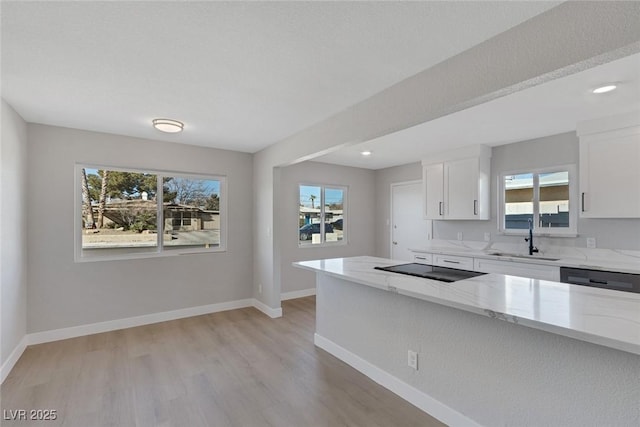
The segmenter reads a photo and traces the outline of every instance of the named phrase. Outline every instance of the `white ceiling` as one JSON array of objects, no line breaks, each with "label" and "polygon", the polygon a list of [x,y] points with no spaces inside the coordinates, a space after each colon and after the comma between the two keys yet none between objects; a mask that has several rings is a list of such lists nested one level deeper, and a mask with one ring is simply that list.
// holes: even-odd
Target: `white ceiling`
[{"label": "white ceiling", "polygon": [[[449,149],[477,144],[496,146],[575,130],[577,122],[636,111],[640,117],[640,54],[635,54],[600,66],[537,86],[502,98],[357,145],[352,145],[313,160],[317,161],[373,169],[377,169],[419,161],[428,154]],[[609,82],[615,82],[619,88],[612,92],[596,95],[590,91]],[[367,157],[360,155],[365,149],[374,153]]]},{"label": "white ceiling", "polygon": [[[2,96],[26,121],[249,152],[258,151],[351,106],[404,79],[438,63],[559,4],[557,2],[13,2],[2,1]],[[158,117],[174,118],[185,122],[185,131],[177,135],[164,135],[150,128],[151,119]],[[522,128],[536,129],[537,113],[508,121],[514,130],[501,138],[529,137]],[[477,128],[465,122],[466,132],[484,136],[494,124],[476,119]],[[383,149],[378,140],[372,161],[379,161]],[[408,135],[392,142],[394,146],[403,139],[419,141]],[[407,162],[391,156],[389,162]],[[368,167],[383,167],[382,163],[370,163]],[[446,138],[458,140],[460,133]],[[344,160],[337,152],[335,162]]]}]

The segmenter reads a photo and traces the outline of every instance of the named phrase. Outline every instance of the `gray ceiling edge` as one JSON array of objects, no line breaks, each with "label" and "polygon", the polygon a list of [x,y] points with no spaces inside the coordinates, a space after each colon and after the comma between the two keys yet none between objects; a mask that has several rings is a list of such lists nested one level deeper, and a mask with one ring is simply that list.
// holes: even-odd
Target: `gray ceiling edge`
[{"label": "gray ceiling edge", "polygon": [[257,153],[258,163],[263,161],[272,166],[288,165],[315,158],[341,148],[363,142],[401,130],[562,77],[569,75],[636,53],[640,50],[640,2],[566,2],[435,66],[413,76],[325,120]]}]

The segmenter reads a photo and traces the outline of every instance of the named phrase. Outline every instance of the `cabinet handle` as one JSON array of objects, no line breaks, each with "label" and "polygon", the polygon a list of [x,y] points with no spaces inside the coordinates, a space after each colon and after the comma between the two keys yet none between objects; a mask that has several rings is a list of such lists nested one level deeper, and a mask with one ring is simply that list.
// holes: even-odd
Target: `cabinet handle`
[{"label": "cabinet handle", "polygon": [[426,260],[426,257],[422,257],[416,256],[415,259],[424,260]]},{"label": "cabinet handle", "polygon": [[443,201],[439,202],[439,215],[443,215],[443,202],[441,202]]},{"label": "cabinet handle", "polygon": [[473,213],[474,215],[478,215],[477,208],[478,201],[476,200],[474,200],[473,209]]},{"label": "cabinet handle", "polygon": [[454,264],[460,264],[460,262],[458,261],[445,260],[447,259],[443,260],[443,262]]},{"label": "cabinet handle", "polygon": [[581,211],[584,212],[585,212],[585,202],[584,204],[585,198],[585,194],[583,191],[581,194]]}]

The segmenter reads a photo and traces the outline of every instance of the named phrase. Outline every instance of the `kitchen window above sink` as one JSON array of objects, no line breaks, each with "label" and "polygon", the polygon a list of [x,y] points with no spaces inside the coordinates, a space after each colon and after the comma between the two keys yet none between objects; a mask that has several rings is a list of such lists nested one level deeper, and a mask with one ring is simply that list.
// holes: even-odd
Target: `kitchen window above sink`
[{"label": "kitchen window above sink", "polygon": [[[533,234],[538,235],[554,235],[575,236],[577,232],[576,224],[577,220],[576,210],[575,165],[564,165],[550,168],[510,172],[499,175],[498,192],[500,199],[499,229],[506,234],[524,235],[528,233],[530,220],[533,225]],[[543,259],[533,256],[532,258]]]}]

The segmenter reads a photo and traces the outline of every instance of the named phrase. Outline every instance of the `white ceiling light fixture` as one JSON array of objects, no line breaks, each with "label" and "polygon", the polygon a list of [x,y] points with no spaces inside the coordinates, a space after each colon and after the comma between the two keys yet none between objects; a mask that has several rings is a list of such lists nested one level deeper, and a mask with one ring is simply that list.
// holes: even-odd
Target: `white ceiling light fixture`
[{"label": "white ceiling light fixture", "polygon": [[602,86],[597,88],[592,91],[592,93],[596,94],[600,94],[610,92],[616,89],[618,87],[614,84],[610,84],[608,85]]},{"label": "white ceiling light fixture", "polygon": [[184,127],[183,123],[179,121],[170,119],[153,119],[152,123],[155,128],[160,131],[167,133],[177,133],[182,131]]},{"label": "white ceiling light fixture", "polygon": [[369,156],[373,153],[372,152],[368,150],[363,150],[365,151],[361,151],[361,155],[367,157],[365,156]]}]

